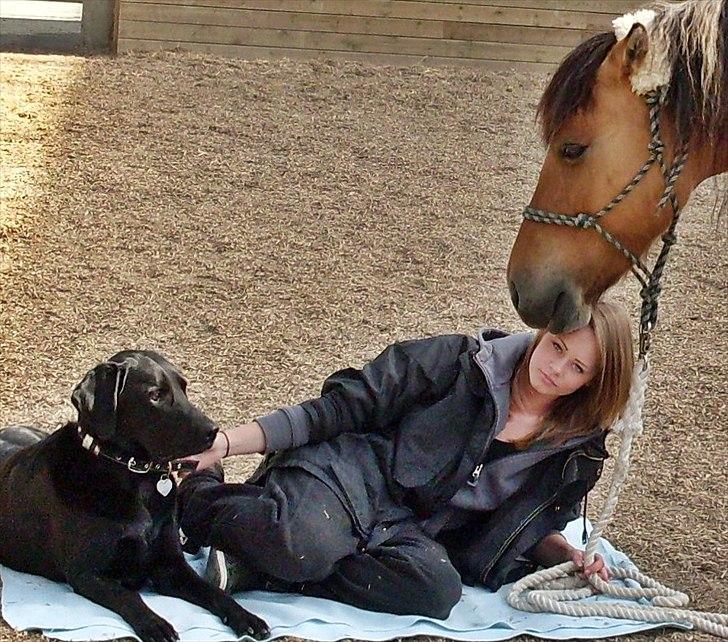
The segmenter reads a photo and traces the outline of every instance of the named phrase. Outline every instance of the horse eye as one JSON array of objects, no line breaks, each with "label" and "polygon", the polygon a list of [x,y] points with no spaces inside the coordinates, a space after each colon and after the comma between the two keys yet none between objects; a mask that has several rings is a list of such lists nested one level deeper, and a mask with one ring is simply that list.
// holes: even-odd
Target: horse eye
[{"label": "horse eye", "polygon": [[564,143],[561,148],[561,156],[567,160],[577,160],[583,155],[586,150],[588,146],[576,143]]}]

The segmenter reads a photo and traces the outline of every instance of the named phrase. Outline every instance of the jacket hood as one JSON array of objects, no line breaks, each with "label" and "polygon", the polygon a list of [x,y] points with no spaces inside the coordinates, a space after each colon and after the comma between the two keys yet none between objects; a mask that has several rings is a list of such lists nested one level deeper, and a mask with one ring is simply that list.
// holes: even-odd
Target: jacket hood
[{"label": "jacket hood", "polygon": [[510,387],[515,369],[534,337],[532,333],[509,334],[499,330],[487,329],[481,329],[477,336],[480,350],[474,355],[474,360],[484,376],[495,405],[495,418],[494,435],[498,434],[505,426],[507,420],[510,397]]},{"label": "jacket hood", "polygon": [[491,385],[498,386],[505,384],[510,384],[516,367],[536,335],[530,332],[514,334],[509,334],[499,330],[483,328],[479,331],[477,337],[480,348],[475,356],[476,361]]}]

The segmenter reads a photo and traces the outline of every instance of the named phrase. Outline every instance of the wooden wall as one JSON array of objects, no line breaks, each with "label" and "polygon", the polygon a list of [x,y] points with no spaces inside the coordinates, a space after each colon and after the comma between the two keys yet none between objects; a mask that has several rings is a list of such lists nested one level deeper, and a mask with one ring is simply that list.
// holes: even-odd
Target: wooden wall
[{"label": "wooden wall", "polygon": [[391,64],[460,65],[480,65],[498,69],[519,68],[550,71],[577,44],[595,33],[609,29],[614,17],[643,4],[643,0],[119,0],[118,51],[174,49],[246,58],[339,58]]}]

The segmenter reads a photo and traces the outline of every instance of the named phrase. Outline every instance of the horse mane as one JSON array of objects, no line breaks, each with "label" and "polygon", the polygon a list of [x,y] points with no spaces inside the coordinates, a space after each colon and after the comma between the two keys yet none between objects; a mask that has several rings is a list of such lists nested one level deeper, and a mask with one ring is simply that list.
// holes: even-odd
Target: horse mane
[{"label": "horse mane", "polygon": [[[671,77],[665,101],[665,109],[673,118],[679,143],[695,142],[716,144],[716,148],[728,145],[728,0],[687,0],[677,3],[656,5],[656,18],[648,28],[651,42],[668,56]],[[588,110],[592,104],[594,86],[598,69],[617,40],[612,31],[596,35],[582,43],[567,56],[554,74],[538,105],[537,117],[541,124],[543,141],[548,144],[561,126],[580,110]]]}]

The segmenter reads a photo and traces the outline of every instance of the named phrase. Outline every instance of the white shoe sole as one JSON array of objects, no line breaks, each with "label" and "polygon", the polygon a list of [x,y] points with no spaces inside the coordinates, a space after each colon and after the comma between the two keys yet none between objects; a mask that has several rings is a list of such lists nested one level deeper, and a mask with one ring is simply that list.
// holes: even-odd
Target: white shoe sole
[{"label": "white shoe sole", "polygon": [[228,583],[228,572],[224,553],[218,549],[214,551],[216,565],[218,570],[218,588],[224,591],[226,590]]}]

